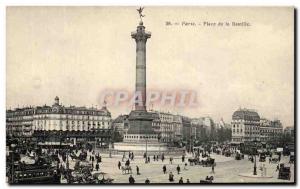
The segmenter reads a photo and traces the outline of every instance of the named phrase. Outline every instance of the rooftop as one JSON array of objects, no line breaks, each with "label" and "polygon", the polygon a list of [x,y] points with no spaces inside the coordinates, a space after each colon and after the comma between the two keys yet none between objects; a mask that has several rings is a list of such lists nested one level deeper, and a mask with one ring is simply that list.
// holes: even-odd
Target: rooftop
[{"label": "rooftop", "polygon": [[234,120],[236,120],[240,119],[250,121],[260,121],[260,117],[258,113],[254,110],[248,109],[243,108],[245,109],[239,109],[233,113],[232,118]]}]

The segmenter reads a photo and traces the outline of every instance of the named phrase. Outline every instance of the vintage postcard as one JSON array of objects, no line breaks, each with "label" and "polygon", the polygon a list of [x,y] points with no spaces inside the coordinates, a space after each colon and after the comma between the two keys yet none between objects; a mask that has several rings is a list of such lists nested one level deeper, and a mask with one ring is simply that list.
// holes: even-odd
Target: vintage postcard
[{"label": "vintage postcard", "polygon": [[181,6],[117,7],[99,6],[79,7],[51,7],[7,6],[6,11],[6,180],[10,184],[212,184],[220,183],[259,184],[295,184],[295,104],[295,64],[294,45],[295,7],[221,7]]}]

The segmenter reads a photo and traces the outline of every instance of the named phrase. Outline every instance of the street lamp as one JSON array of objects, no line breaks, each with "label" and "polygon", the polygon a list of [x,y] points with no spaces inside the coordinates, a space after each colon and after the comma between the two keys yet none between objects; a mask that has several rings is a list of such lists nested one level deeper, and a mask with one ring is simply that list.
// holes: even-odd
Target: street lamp
[{"label": "street lamp", "polygon": [[11,155],[12,153],[11,160],[11,183],[14,183],[14,149],[16,146],[16,144],[11,144]]},{"label": "street lamp", "polygon": [[[146,159],[148,155],[147,154],[147,147],[148,135],[146,133]],[[147,159],[147,161],[148,161],[148,160]]]},{"label": "street lamp", "polygon": [[112,132],[111,137],[109,139],[109,158],[112,158],[112,154],[111,150],[113,141],[115,139],[113,139],[115,132],[112,130],[109,131]]},{"label": "street lamp", "polygon": [[256,160],[256,152],[257,148],[256,141],[254,141],[255,147],[254,149],[253,147],[254,159],[254,164],[253,175],[257,175],[257,171]]}]

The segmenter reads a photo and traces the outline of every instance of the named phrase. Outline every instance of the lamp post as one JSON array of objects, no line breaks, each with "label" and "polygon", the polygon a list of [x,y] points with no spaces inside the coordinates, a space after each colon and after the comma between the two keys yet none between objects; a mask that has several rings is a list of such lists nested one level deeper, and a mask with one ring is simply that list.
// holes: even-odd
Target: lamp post
[{"label": "lamp post", "polygon": [[254,149],[253,147],[254,159],[254,164],[253,175],[257,175],[257,171],[256,160],[256,149],[257,151],[256,141],[254,141],[255,147]]},{"label": "lamp post", "polygon": [[112,132],[110,139],[109,137],[109,157],[112,158],[112,154],[111,150],[113,141],[115,139],[113,139],[115,132],[113,130],[109,130]]},{"label": "lamp post", "polygon": [[[148,155],[147,154],[147,147],[148,135],[146,133],[146,159]],[[147,159],[147,161],[148,161],[148,160]]]},{"label": "lamp post", "polygon": [[14,183],[14,149],[16,146],[16,144],[11,144],[11,156],[12,154],[11,159],[11,183]]},{"label": "lamp post", "polygon": [[192,129],[190,126],[189,132],[190,142],[189,140],[190,145],[189,152],[192,153],[192,144],[191,146],[192,138]]},{"label": "lamp post", "polygon": [[257,175],[257,171],[256,162],[256,156],[255,154],[254,164],[254,168],[253,175]]}]

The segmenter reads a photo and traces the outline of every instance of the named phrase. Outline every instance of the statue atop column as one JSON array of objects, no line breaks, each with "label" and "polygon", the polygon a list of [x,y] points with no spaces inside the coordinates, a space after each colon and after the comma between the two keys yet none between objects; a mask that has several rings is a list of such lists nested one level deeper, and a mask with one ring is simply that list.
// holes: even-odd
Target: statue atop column
[{"label": "statue atop column", "polygon": [[139,14],[139,18],[140,17],[142,23],[142,17],[144,17],[146,16],[142,14],[142,12],[144,8],[145,7],[141,7],[138,9],[137,10]]}]

